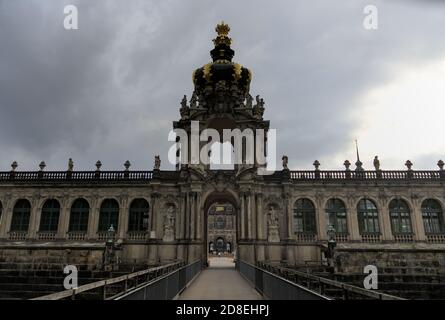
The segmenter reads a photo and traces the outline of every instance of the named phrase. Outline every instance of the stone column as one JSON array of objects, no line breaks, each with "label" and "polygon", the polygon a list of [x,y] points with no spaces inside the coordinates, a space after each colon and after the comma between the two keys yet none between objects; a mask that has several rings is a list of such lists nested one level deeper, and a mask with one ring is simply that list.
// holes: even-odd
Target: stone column
[{"label": "stone column", "polygon": [[251,198],[251,194],[249,191],[246,195],[247,209],[247,237],[248,239],[252,239],[252,227],[253,229],[252,222],[252,213]]},{"label": "stone column", "polygon": [[69,200],[69,199],[64,198],[63,200],[62,198],[59,216],[59,223],[58,228],[57,239],[66,239],[67,234],[68,230],[70,213]]},{"label": "stone column", "polygon": [[251,196],[251,208],[252,214],[251,212],[252,226],[252,239],[258,239],[257,226],[258,223],[257,218],[257,204],[256,206],[257,201],[257,197],[255,193],[254,192]]},{"label": "stone column", "polygon": [[201,203],[201,194],[199,193],[197,193],[196,206],[196,239],[201,240],[203,231],[202,232],[203,227],[202,223],[203,219],[203,210],[204,212],[203,206]]},{"label": "stone column", "polygon": [[325,200],[323,197],[316,197],[315,202],[315,209],[317,220],[317,227],[318,239],[321,240],[328,240],[327,231],[327,227],[329,222],[327,217],[326,214],[324,206]]},{"label": "stone column", "polygon": [[240,194],[241,201],[240,216],[240,239],[244,240],[245,238],[245,196],[243,192],[241,193]]},{"label": "stone column", "polygon": [[195,192],[191,192],[190,195],[190,201],[191,199],[190,206],[190,239],[192,240],[196,238],[195,231],[195,226],[196,208],[196,194]]},{"label": "stone column", "polygon": [[185,206],[184,210],[185,214],[185,222],[184,227],[185,239],[190,239],[190,195],[188,191],[185,196]]},{"label": "stone column", "polygon": [[181,223],[182,207],[182,199],[181,195],[177,195],[179,200],[175,209],[175,231],[174,229],[175,235],[175,239],[177,240],[181,239],[181,236],[180,236],[182,221]]},{"label": "stone column", "polygon": [[[156,240],[159,236],[157,230],[157,204],[157,199],[159,198],[159,194],[155,192],[154,191],[151,195],[151,199],[150,216],[150,231],[153,232],[154,232]],[[151,234],[149,236],[151,239]]]},{"label": "stone column", "polygon": [[118,231],[117,233],[120,239],[125,239],[127,234],[129,219],[129,209],[128,196],[126,195],[120,198],[119,209],[118,227]]},{"label": "stone column", "polygon": [[412,204],[413,206],[411,214],[411,221],[414,233],[414,239],[418,241],[426,241],[426,237],[424,228],[422,215],[421,208],[421,203],[420,203],[418,198],[417,197],[413,199],[412,200]]},{"label": "stone column", "polygon": [[352,197],[348,199],[347,207],[348,227],[350,236],[349,238],[350,240],[359,241],[361,240],[361,237],[359,233],[357,210],[355,206],[354,200]]},{"label": "stone column", "polygon": [[[6,201],[2,201],[3,207],[3,209],[0,221],[0,239],[7,239],[10,226],[12,218],[12,207],[13,201],[9,200],[4,200]],[[10,199],[10,194],[9,197]]]},{"label": "stone column", "polygon": [[40,217],[41,213],[42,206],[40,204],[40,196],[35,196],[31,201],[31,210],[29,223],[28,234],[28,238],[31,239],[36,239],[37,237],[37,232],[39,228]]},{"label": "stone column", "polygon": [[382,240],[386,240],[389,241],[393,240],[393,236],[391,226],[388,204],[387,200],[384,198],[379,198],[379,201],[378,199],[380,209],[379,212],[379,220],[381,228],[382,238]]},{"label": "stone column", "polygon": [[286,239],[292,239],[293,237],[292,223],[293,215],[292,204],[290,200],[290,195],[287,193],[285,196],[284,202],[286,213],[286,220],[285,218],[286,224]]},{"label": "stone column", "polygon": [[87,239],[91,240],[96,239],[97,239],[97,233],[99,217],[100,206],[98,197],[94,197],[91,202],[90,214],[88,224]]},{"label": "stone column", "polygon": [[186,194],[182,192],[181,191],[180,198],[179,218],[178,220],[179,232],[178,239],[184,239],[185,237],[185,229],[187,225],[186,220],[186,203],[185,205],[186,199]]},{"label": "stone column", "polygon": [[164,216],[166,207],[165,206],[165,202],[162,200],[161,195],[157,195],[154,210],[154,222],[155,226],[154,227],[156,231],[156,238],[161,239],[163,238],[164,234],[164,221],[165,217]]},{"label": "stone column", "polygon": [[260,193],[258,193],[257,196],[257,215],[256,213],[257,221],[257,237],[259,240],[263,240],[265,239],[263,229],[264,231],[264,224],[263,205],[263,195]]}]

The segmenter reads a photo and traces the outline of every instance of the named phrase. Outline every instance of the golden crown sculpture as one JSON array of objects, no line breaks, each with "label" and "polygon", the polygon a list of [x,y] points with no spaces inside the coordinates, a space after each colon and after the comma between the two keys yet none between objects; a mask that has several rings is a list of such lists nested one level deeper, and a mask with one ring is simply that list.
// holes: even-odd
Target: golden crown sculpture
[{"label": "golden crown sculpture", "polygon": [[218,34],[220,36],[227,36],[230,31],[230,28],[228,24],[224,23],[224,21],[221,22],[221,23],[216,26],[215,30]]},{"label": "golden crown sculpture", "polygon": [[232,39],[228,37],[228,33],[230,32],[230,28],[228,24],[224,23],[224,21],[223,21],[217,25],[215,29],[218,35],[213,41],[215,45],[216,46],[222,44],[229,46],[231,45]]}]

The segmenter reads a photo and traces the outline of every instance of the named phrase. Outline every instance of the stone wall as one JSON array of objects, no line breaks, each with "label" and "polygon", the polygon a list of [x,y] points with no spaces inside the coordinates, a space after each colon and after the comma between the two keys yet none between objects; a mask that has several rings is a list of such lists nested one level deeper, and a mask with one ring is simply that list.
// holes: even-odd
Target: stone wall
[{"label": "stone wall", "polygon": [[379,273],[410,274],[430,274],[445,273],[445,249],[441,246],[434,246],[422,244],[414,245],[384,245],[368,246],[360,248],[359,246],[344,246],[337,249],[335,255],[336,271],[341,273],[358,274],[363,273],[363,268],[367,265],[374,265],[378,268]]},{"label": "stone wall", "polygon": [[95,248],[68,248],[64,249],[60,248],[51,248],[47,249],[43,248],[29,247],[25,245],[24,246],[4,248],[0,248],[0,267],[7,270],[13,266],[18,269],[48,269],[61,270],[61,267],[72,264],[78,266],[79,268],[91,270],[100,269],[102,261],[103,250]]}]

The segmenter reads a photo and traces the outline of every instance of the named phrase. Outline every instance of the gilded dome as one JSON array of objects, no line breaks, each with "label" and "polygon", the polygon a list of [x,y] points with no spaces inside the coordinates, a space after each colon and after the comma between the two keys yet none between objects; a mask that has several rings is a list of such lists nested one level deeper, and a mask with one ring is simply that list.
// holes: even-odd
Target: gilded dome
[{"label": "gilded dome", "polygon": [[252,76],[251,71],[239,64],[231,61],[234,55],[234,51],[230,46],[233,40],[227,36],[231,28],[226,24],[222,22],[216,26],[217,37],[213,40],[215,47],[210,53],[213,61],[194,71],[193,76],[193,80],[195,87],[195,91],[198,93],[203,91],[206,87],[210,87],[214,88],[217,83],[224,81],[224,83],[227,87],[231,87],[234,85],[238,88],[242,95],[246,95],[249,91],[250,84]]}]

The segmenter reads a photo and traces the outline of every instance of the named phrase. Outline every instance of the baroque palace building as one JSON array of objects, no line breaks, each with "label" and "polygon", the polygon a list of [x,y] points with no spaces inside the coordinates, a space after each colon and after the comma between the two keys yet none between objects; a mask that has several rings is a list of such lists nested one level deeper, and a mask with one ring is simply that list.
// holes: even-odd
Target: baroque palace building
[{"label": "baroque palace building", "polygon": [[[407,265],[420,261],[443,267],[445,263],[445,229],[444,225],[445,181],[444,163],[440,160],[436,171],[416,171],[409,160],[404,171],[382,171],[376,158],[375,170],[365,171],[358,158],[354,169],[347,160],[343,171],[321,171],[319,161],[314,162],[314,170],[292,171],[287,168],[287,157],[283,156],[283,168],[270,175],[258,175],[259,164],[239,164],[232,170],[212,170],[208,164],[187,164],[184,150],[178,149],[178,163],[175,171],[161,170],[161,158],[157,157],[152,171],[132,171],[129,161],[121,171],[103,171],[99,160],[94,171],[76,171],[71,160],[66,171],[47,171],[43,161],[38,172],[21,172],[14,161],[11,171],[0,173],[0,262],[44,263],[49,262],[74,263],[94,268],[103,268],[106,240],[112,240],[117,252],[113,263],[152,265],[177,260],[206,262],[211,249],[235,250],[238,258],[248,262],[262,261],[291,264],[320,263],[326,262],[328,239],[336,243],[334,260],[338,269],[353,271],[362,270],[364,265],[371,263],[384,266],[396,260]],[[193,121],[199,122],[199,131],[211,128],[219,132],[223,129],[269,129],[269,121],[262,119],[265,108],[264,100],[250,95],[251,71],[232,61],[234,55],[228,35],[229,27],[223,23],[217,26],[217,33],[211,53],[212,61],[193,73],[194,91],[190,101],[185,96],[180,107],[180,119],[173,122],[173,127],[191,133]],[[229,223],[231,230],[219,235],[217,229]],[[219,219],[218,207],[224,207],[224,220]],[[188,146],[180,139],[181,146]]]}]

